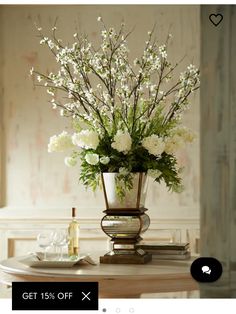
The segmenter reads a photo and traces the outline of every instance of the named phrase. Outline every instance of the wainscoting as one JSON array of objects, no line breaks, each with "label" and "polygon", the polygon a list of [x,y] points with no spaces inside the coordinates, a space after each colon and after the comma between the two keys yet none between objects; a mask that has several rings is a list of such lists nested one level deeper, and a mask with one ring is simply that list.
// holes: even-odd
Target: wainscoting
[{"label": "wainscoting", "polygon": [[[15,211],[1,209],[0,214],[0,260],[11,257],[28,253],[39,249],[37,243],[36,238],[38,233],[45,229],[51,230],[63,228],[67,228],[70,218],[55,218],[56,217],[61,217],[60,211],[53,217],[45,217],[47,218],[35,217],[33,211],[30,215],[21,210],[21,213],[17,215]],[[154,242],[159,241],[186,242],[190,242],[191,250],[194,255],[199,252],[199,219],[152,219],[149,229],[143,236],[144,241],[150,241]],[[100,227],[100,218],[79,218],[80,226],[80,246],[81,252],[92,254],[95,251],[105,251],[109,249],[109,241],[107,236],[102,231]]]},{"label": "wainscoting", "polygon": [[[34,251],[39,250],[36,239],[37,235],[43,230],[52,230],[56,229],[65,228],[68,226],[69,220],[67,219],[45,219],[35,218],[33,219],[9,219],[5,220],[0,219],[0,230],[1,234],[0,241],[1,248],[0,255],[0,259],[3,259],[19,255],[23,255]],[[81,242],[80,240],[81,251],[91,253],[95,250],[106,250],[108,243],[107,238],[100,229],[99,225],[99,221],[89,220],[84,219],[80,221],[81,229]]]},{"label": "wainscoting", "polygon": [[[1,209],[0,214],[0,260],[20,255],[39,250],[36,239],[38,233],[45,229],[52,230],[67,227],[70,220],[69,218],[54,218],[62,215],[60,209],[54,217],[46,217],[47,218],[35,217],[39,215],[32,210],[30,216],[23,210],[17,213],[13,210],[7,209]],[[154,242],[161,241],[180,241],[182,242],[189,241],[193,255],[199,252],[199,219],[153,219],[150,227],[143,237],[145,241],[150,241]],[[93,252],[109,250],[109,241],[106,235],[101,231],[99,218],[79,218],[80,226],[80,244],[81,252],[93,254]],[[183,292],[162,293],[147,295],[142,295],[143,298],[197,298],[199,295],[198,291]],[[0,298],[6,298],[11,297],[11,289],[5,287],[1,284],[0,289]],[[45,217],[51,211],[42,210],[41,215]]]}]

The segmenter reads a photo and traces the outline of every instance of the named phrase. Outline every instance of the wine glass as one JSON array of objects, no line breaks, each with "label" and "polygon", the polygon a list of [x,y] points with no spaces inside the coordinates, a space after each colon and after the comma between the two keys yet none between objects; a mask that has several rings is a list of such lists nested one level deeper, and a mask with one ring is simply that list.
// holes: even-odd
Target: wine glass
[{"label": "wine glass", "polygon": [[48,248],[52,245],[52,233],[47,231],[42,231],[44,232],[39,233],[37,237],[37,240],[39,247],[43,249],[44,251],[44,257],[43,257],[45,261],[47,258],[46,253]]},{"label": "wine glass", "polygon": [[[53,245],[55,246],[56,257],[60,260],[63,260],[63,253],[62,251],[63,247],[64,247],[68,245],[68,235],[67,230],[62,229],[60,230],[55,230],[53,233],[52,237],[53,241]],[[57,249],[57,248],[59,248],[59,253]]]},{"label": "wine glass", "polygon": [[59,260],[63,260],[63,248],[68,248],[69,240],[68,232],[67,230],[63,230],[61,234],[61,240],[59,244],[58,244],[60,251],[59,250],[60,255],[59,256]]}]

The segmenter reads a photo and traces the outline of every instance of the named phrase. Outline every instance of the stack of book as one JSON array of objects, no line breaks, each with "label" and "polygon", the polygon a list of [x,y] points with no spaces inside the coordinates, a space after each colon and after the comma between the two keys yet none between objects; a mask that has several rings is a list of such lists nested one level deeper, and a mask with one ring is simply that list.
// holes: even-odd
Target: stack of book
[{"label": "stack of book", "polygon": [[189,243],[152,243],[142,242],[136,246],[136,248],[140,248],[147,252],[151,253],[154,260],[155,259],[167,259],[172,260],[170,259],[177,260],[185,260],[189,259],[191,255],[190,254]]}]

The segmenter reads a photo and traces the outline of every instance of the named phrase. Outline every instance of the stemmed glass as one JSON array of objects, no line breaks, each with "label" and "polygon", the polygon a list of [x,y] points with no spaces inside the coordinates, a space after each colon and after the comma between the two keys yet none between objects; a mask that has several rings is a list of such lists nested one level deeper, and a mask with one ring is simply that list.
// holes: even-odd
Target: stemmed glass
[{"label": "stemmed glass", "polygon": [[59,260],[63,260],[63,248],[68,248],[69,241],[68,230],[63,230],[62,232],[62,236],[60,244],[59,243],[60,253]]},{"label": "stemmed glass", "polygon": [[44,249],[44,260],[48,259],[47,258],[46,254],[47,250],[52,244],[52,233],[48,231],[44,231],[40,233],[39,233],[37,237],[37,241],[40,248]]},{"label": "stemmed glass", "polygon": [[[62,230],[57,230],[53,232],[52,238],[53,240],[53,244],[55,247],[57,257],[60,261],[63,260],[63,251],[62,249],[68,245],[68,234],[67,230],[61,229]],[[57,249],[57,248],[59,248],[59,253]]]}]

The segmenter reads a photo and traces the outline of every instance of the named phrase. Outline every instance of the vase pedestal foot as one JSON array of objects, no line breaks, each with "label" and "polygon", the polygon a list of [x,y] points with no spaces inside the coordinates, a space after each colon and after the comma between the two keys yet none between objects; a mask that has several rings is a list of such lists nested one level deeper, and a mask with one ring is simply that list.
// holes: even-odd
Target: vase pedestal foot
[{"label": "vase pedestal foot", "polygon": [[112,252],[108,253],[103,256],[100,256],[100,263],[109,264],[145,264],[151,261],[152,259],[152,255],[149,253],[145,252],[142,254],[135,253],[131,254],[115,254]]},{"label": "vase pedestal foot", "polygon": [[101,222],[101,226],[104,232],[111,238],[110,245],[110,252],[106,253],[105,255],[100,257],[100,263],[113,264],[144,264],[150,262],[152,259],[152,255],[146,252],[142,249],[136,247],[142,239],[140,235],[147,230],[150,224],[150,220],[149,216],[145,213],[147,209],[143,207],[141,208],[132,208],[111,210],[111,209],[105,211],[106,214],[103,218]]}]

